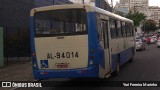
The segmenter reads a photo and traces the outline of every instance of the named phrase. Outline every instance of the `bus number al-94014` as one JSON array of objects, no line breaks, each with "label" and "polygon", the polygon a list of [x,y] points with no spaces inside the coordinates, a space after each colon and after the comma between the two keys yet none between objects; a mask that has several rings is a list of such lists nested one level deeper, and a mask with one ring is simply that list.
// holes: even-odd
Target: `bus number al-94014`
[{"label": "bus number al-94014", "polygon": [[58,58],[56,59],[65,58],[78,58],[79,56],[78,52],[61,52],[63,53],[57,52],[54,56],[52,53],[48,53],[47,55],[47,59],[51,59]]}]

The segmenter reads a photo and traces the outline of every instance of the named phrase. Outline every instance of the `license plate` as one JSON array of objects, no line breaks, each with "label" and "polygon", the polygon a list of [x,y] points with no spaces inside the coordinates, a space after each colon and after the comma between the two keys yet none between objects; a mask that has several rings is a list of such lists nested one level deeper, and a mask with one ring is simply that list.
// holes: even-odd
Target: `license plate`
[{"label": "license plate", "polygon": [[69,67],[69,63],[57,63],[56,65],[57,69],[68,69]]}]

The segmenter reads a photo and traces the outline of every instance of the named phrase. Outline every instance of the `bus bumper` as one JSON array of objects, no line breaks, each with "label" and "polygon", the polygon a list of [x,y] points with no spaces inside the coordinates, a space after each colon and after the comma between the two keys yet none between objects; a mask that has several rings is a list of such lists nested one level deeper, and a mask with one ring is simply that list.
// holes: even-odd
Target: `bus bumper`
[{"label": "bus bumper", "polygon": [[34,69],[33,71],[34,75],[34,78],[35,80],[44,79],[59,78],[83,78],[81,77],[87,78],[85,77],[95,78],[99,77],[98,67],[94,66],[94,67],[79,69],[73,70],[75,69],[69,70],[38,70]]}]

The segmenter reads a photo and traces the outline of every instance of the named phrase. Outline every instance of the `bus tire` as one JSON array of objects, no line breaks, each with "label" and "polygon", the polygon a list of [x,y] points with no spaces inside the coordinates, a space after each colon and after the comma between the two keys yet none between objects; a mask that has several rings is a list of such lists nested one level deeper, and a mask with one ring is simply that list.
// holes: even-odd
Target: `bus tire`
[{"label": "bus tire", "polygon": [[132,55],[132,58],[128,61],[131,63],[133,63],[134,57]]},{"label": "bus tire", "polygon": [[114,76],[118,76],[120,71],[120,60],[118,56],[118,59],[116,61],[116,70],[111,74]]},{"label": "bus tire", "polygon": [[135,52],[133,48],[132,51],[132,56],[129,61],[131,63],[133,63]]}]

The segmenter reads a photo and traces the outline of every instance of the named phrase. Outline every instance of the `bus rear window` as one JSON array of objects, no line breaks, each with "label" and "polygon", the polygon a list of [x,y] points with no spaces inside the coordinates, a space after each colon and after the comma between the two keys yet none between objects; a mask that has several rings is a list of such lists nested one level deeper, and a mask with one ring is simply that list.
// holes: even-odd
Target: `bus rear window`
[{"label": "bus rear window", "polygon": [[69,9],[64,10],[55,10],[49,11],[37,12],[35,15],[35,32],[36,36],[40,36],[53,35],[60,35],[65,34],[63,35],[78,34],[82,34],[87,32],[86,17],[86,11],[82,9]]}]

